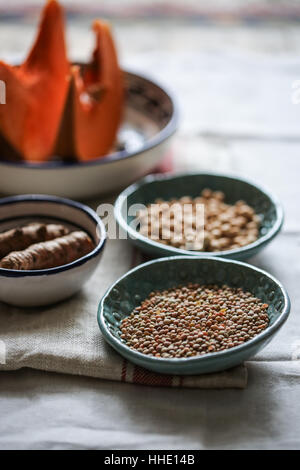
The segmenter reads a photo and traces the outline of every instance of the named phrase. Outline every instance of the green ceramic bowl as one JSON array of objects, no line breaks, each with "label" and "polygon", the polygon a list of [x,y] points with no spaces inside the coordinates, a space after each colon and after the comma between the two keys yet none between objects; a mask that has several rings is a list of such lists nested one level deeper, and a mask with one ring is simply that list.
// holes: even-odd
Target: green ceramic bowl
[{"label": "green ceramic bowl", "polygon": [[[255,255],[277,235],[283,225],[283,209],[275,197],[255,184],[240,178],[217,174],[206,174],[155,175],[150,175],[128,187],[118,197],[115,204],[115,216],[119,225],[127,234],[130,240],[138,247],[152,257],[179,255],[199,256],[204,255],[214,256],[240,260],[244,260]],[[169,246],[153,241],[139,233],[134,226],[135,215],[132,211],[137,203],[145,205],[153,202],[158,198],[168,200],[188,195],[194,197],[198,197],[204,188],[223,191],[226,197],[226,201],[232,204],[241,199],[248,203],[261,217],[260,235],[256,241],[244,247],[231,250],[212,252],[189,251]]]},{"label": "green ceramic bowl", "polygon": [[[287,293],[281,284],[274,278],[266,272],[244,263],[213,257],[197,257],[178,256],[150,261],[131,270],[117,281],[106,293],[99,304],[98,313],[98,322],[102,333],[110,345],[123,356],[130,361],[147,369],[162,373],[186,375],[206,373],[223,370],[230,368],[248,359],[268,344],[286,320],[290,310],[290,301]],[[263,301],[269,304],[268,312],[270,323],[266,329],[254,338],[243,344],[224,351],[212,353],[197,357],[177,359],[155,358],[130,349],[120,337],[120,321],[131,313],[152,290],[160,290],[184,284],[189,282],[194,282],[202,284],[216,283],[221,284],[225,283],[234,287],[241,287],[251,292]]]}]

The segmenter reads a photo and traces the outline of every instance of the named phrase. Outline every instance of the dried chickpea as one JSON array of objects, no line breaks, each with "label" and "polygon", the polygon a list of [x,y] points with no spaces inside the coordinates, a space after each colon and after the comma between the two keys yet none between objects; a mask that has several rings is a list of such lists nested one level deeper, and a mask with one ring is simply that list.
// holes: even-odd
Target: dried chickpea
[{"label": "dried chickpea", "polygon": [[[201,195],[194,198],[187,196],[183,196],[179,199],[172,198],[169,202],[161,199],[156,199],[155,204],[151,204],[145,209],[140,211],[138,215],[140,226],[140,233],[156,241],[179,248],[190,250],[214,252],[218,251],[236,249],[254,242],[259,236],[260,217],[255,212],[245,201],[240,200],[232,205],[226,203],[224,193],[207,188],[202,191]],[[200,203],[204,208],[204,226],[199,230],[196,217],[196,208]]]}]

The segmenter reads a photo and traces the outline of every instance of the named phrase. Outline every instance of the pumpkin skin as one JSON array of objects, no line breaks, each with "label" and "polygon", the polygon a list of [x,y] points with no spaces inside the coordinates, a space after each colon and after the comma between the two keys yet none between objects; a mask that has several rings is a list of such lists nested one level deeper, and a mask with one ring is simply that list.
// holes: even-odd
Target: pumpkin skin
[{"label": "pumpkin skin", "polygon": [[39,162],[47,161],[53,153],[61,117],[66,99],[69,83],[70,66],[67,59],[64,34],[64,21],[62,9],[56,0],[49,0],[44,8],[38,34],[34,44],[25,62],[19,66],[12,66],[0,61],[0,79],[6,83],[6,104],[0,106],[0,142],[6,143],[0,150],[6,149],[9,157],[9,150],[6,146],[12,146],[11,153],[16,154],[26,161]]},{"label": "pumpkin skin", "polygon": [[56,153],[65,158],[75,158],[80,161],[85,161],[104,156],[111,150],[121,121],[124,99],[123,75],[119,67],[116,51],[109,27],[105,22],[98,20],[93,23],[93,28],[96,38],[96,45],[91,62],[84,66],[72,66],[71,71],[70,86],[57,142]]}]

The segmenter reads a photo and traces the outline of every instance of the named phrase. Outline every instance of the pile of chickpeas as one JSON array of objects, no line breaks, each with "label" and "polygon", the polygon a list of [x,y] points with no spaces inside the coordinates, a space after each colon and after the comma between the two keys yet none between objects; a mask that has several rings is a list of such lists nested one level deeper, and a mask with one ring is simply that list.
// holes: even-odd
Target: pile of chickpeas
[{"label": "pile of chickpeas", "polygon": [[269,325],[268,305],[257,298],[251,293],[239,288],[233,288],[228,286],[190,284],[161,291],[153,292],[127,317],[122,321],[120,327],[122,340],[131,348],[144,354],[160,358],[186,358],[198,355],[225,350],[242,344],[254,337],[264,330]]},{"label": "pile of chickpeas", "polygon": [[[225,202],[225,196],[223,192],[204,189],[199,197],[193,198],[187,196],[167,201],[159,199],[139,212],[138,219],[140,225],[139,230],[141,234],[155,241],[181,249],[212,252],[236,249],[247,245],[255,241],[259,237],[260,218],[250,206],[241,200],[232,205]],[[199,207],[203,209],[202,226],[199,227]],[[190,211],[184,211],[189,205]]]}]

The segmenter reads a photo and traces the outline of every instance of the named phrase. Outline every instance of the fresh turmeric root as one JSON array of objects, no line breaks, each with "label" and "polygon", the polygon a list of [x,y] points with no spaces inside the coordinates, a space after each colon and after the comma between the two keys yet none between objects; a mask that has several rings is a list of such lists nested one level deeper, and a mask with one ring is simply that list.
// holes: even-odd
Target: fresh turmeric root
[{"label": "fresh turmeric root", "polygon": [[56,224],[30,223],[30,224],[0,233],[0,259],[12,252],[23,250],[33,244],[50,240],[60,237],[69,233],[68,229],[62,225]]},{"label": "fresh turmeric root", "polygon": [[12,252],[2,259],[0,266],[1,268],[19,270],[30,270],[47,269],[52,268],[70,263],[92,251],[94,247],[94,244],[88,234],[82,231],[76,231],[67,235],[48,241],[34,244],[22,251],[16,251]]}]

